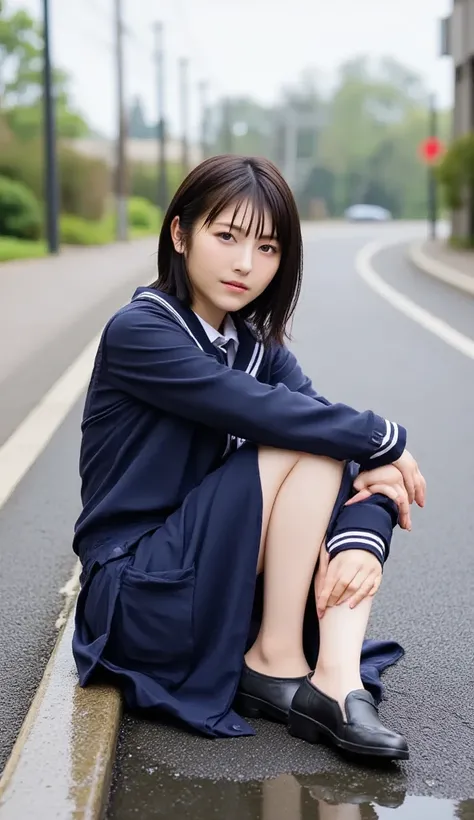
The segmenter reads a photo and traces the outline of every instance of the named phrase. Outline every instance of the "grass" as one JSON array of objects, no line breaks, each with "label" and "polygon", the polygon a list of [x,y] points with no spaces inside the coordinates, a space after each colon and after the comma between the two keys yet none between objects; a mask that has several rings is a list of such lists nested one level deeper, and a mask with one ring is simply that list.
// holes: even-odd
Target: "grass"
[{"label": "grass", "polygon": [[458,250],[474,250],[474,237],[466,237],[452,236],[449,240],[449,244],[453,249]]},{"label": "grass", "polygon": [[[79,220],[74,217],[62,217],[62,226],[63,237],[62,244],[66,245],[87,246],[107,245],[114,242],[116,238],[115,229],[115,215],[108,213],[101,222],[89,223]],[[47,256],[47,247],[44,241],[32,241],[0,236],[0,263],[17,259],[32,259]],[[154,236],[158,237],[160,226],[160,221],[158,217],[151,228],[129,227],[129,236],[130,240]]]},{"label": "grass", "polygon": [[0,262],[4,262],[19,259],[25,259],[40,258],[47,255],[47,247],[45,241],[36,241],[22,240],[10,237],[4,237],[0,236]]}]

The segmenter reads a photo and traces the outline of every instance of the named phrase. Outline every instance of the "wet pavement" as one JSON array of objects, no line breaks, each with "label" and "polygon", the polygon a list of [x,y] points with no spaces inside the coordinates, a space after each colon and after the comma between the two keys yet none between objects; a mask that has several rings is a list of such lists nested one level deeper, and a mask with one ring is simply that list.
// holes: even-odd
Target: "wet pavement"
[{"label": "wet pavement", "polygon": [[[407,776],[402,766],[386,764],[373,770],[345,762],[342,772],[331,752],[320,747],[315,749],[288,736],[283,728],[257,721],[258,737],[226,741],[207,741],[167,727],[163,728],[126,716],[123,726],[107,820],[150,820],[163,817],[172,820],[377,820],[468,820],[474,820],[474,800],[451,800],[428,796],[435,783],[425,781],[426,796],[407,795]],[[293,767],[293,773],[274,774],[289,766]]]}]

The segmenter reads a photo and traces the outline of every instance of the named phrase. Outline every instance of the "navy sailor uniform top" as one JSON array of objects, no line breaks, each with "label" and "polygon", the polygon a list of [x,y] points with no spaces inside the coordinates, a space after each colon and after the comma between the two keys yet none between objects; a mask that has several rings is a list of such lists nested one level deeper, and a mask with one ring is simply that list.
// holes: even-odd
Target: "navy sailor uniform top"
[{"label": "navy sailor uniform top", "polygon": [[[119,310],[106,325],[98,350],[84,410],[80,464],[83,509],[75,527],[74,550],[82,559],[93,547],[115,536],[132,543],[165,521],[168,515],[181,505],[189,492],[220,464],[229,447],[229,437],[236,443],[248,442],[323,456],[347,462],[341,502],[351,496],[352,483],[358,471],[392,463],[400,457],[406,445],[406,429],[368,410],[360,412],[342,403],[332,403],[317,393],[287,346],[274,343],[264,346],[237,313],[232,322],[237,338],[231,367],[221,362],[200,318],[176,298],[151,288],[138,288],[131,302]],[[328,531],[327,547],[332,557],[348,548],[368,549],[383,563],[388,556],[392,531],[399,517],[395,503],[383,496],[377,495],[348,508],[340,504]]]}]

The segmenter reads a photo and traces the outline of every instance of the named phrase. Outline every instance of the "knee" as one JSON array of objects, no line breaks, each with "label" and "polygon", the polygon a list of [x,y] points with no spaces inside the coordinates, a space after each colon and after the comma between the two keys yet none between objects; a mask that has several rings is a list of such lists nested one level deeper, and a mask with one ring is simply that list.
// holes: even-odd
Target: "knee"
[{"label": "knee", "polygon": [[301,462],[309,465],[318,466],[325,465],[337,469],[342,473],[345,462],[338,461],[322,455],[315,455],[304,452],[281,449],[279,449],[264,445],[258,445],[259,460],[264,460],[285,461],[295,465]]},{"label": "knee", "polygon": [[259,456],[259,464],[267,463],[270,467],[288,474],[298,465],[298,471],[309,477],[333,476],[340,481],[342,478],[345,462],[338,461],[322,455],[315,455],[302,452],[278,449],[265,446],[260,446],[258,450]]}]

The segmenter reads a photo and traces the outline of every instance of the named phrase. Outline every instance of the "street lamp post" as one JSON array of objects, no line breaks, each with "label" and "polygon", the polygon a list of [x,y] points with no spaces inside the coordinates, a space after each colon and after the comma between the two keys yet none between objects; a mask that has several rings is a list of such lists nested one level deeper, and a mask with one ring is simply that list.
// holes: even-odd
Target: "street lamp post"
[{"label": "street lamp post", "polygon": [[46,234],[49,252],[54,255],[59,249],[59,232],[58,227],[59,195],[56,142],[55,105],[52,72],[50,46],[49,0],[43,0],[43,35],[44,39],[43,54],[43,97],[44,119],[44,151],[45,175],[46,225]]}]

